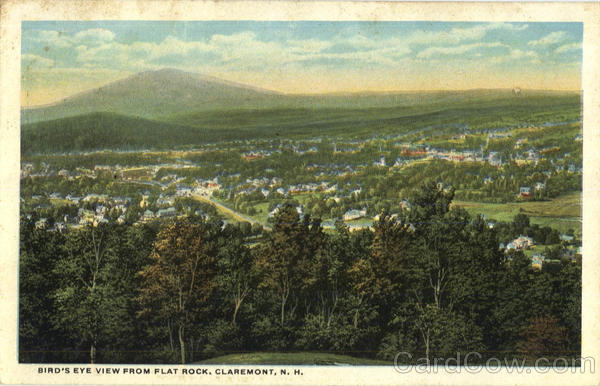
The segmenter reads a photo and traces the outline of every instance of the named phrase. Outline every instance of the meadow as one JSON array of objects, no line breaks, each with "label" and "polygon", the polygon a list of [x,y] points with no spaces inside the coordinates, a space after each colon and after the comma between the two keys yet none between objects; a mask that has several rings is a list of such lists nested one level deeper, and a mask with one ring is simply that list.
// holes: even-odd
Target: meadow
[{"label": "meadow", "polygon": [[459,207],[463,208],[473,215],[480,213],[485,215],[487,219],[507,222],[511,221],[516,215],[520,213],[528,215],[533,223],[543,226],[549,226],[558,230],[564,234],[573,229],[577,234],[581,234],[581,192],[572,192],[547,201],[512,202],[500,204],[463,201],[454,201],[453,206]]}]

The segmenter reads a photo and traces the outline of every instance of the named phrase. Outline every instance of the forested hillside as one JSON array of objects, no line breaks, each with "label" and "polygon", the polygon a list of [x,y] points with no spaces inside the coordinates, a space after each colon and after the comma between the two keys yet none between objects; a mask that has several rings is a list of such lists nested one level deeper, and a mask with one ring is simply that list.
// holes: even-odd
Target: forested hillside
[{"label": "forested hillside", "polygon": [[92,113],[79,116],[36,123],[24,126],[21,133],[21,150],[23,154],[77,152],[107,149],[117,149],[124,150],[154,148],[166,148],[170,146],[181,145],[196,141],[202,141],[203,131],[183,126],[109,113]]},{"label": "forested hillside", "polygon": [[560,95],[553,96],[535,96],[520,98],[509,97],[489,102],[484,99],[466,105],[461,97],[443,105],[429,105],[421,104],[411,107],[362,108],[358,109],[338,108],[235,109],[176,114],[156,120],[103,112],[97,112],[35,123],[22,125],[21,144],[22,154],[30,154],[103,150],[167,149],[191,147],[209,143],[262,138],[271,139],[283,139],[329,137],[366,139],[387,136],[399,136],[413,132],[413,137],[423,131],[440,135],[444,133],[475,132],[556,122],[577,121],[580,117],[580,103],[577,95]]},{"label": "forested hillside", "polygon": [[[267,351],[321,351],[388,360],[391,365],[397,352],[411,352],[414,358],[447,358],[473,351],[481,352],[483,360],[492,356],[499,358],[579,357],[581,337],[581,261],[563,260],[537,271],[521,251],[502,252],[498,247],[498,227],[491,228],[481,217],[472,217],[460,208],[451,208],[454,189],[431,183],[411,192],[412,209],[393,216],[383,213],[372,229],[351,232],[340,222],[334,232],[324,232],[319,219],[299,215],[293,206],[283,206],[273,221],[273,229],[258,238],[240,226],[194,217],[156,225],[103,224],[60,232],[49,232],[35,228],[35,217],[21,219],[20,298],[20,362],[187,363],[228,353]],[[523,232],[525,217],[519,216],[504,230],[513,233]]]}]

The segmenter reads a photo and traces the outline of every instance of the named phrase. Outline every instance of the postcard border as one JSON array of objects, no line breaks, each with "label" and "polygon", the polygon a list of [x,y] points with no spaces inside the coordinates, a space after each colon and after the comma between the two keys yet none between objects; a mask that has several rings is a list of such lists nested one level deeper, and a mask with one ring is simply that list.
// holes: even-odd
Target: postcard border
[{"label": "postcard border", "polygon": [[[600,61],[600,3],[456,3],[344,2],[230,1],[201,2],[197,1],[102,1],[32,0],[28,1],[6,0],[0,6],[0,85],[0,139],[0,181],[2,189],[0,196],[0,246],[4,252],[0,274],[0,353],[0,383],[62,384],[67,383],[96,384],[101,383],[112,384],[137,383],[152,384],[195,383],[226,384],[426,384],[442,382],[448,384],[533,384],[598,383],[600,377],[594,373],[580,374],[549,372],[545,374],[514,374],[505,369],[495,374],[452,373],[441,371],[437,374],[399,374],[389,367],[346,367],[308,366],[301,377],[259,377],[225,376],[199,379],[179,376],[134,376],[128,377],[107,375],[87,376],[37,374],[38,364],[18,364],[16,351],[18,292],[17,272],[18,262],[18,225],[20,150],[20,43],[21,21],[26,20],[272,20],[356,20],[511,21],[516,22],[555,21],[584,23],[582,84],[584,141],[583,150],[583,296],[582,355],[600,359],[600,333],[597,326],[600,321],[600,268],[596,263],[600,254],[600,193],[600,153],[596,150],[600,144],[600,78],[598,69]],[[277,366],[261,366],[261,368],[281,368]],[[113,367],[141,367],[137,366],[108,366]],[[216,366],[234,368],[241,366]],[[97,365],[91,368],[109,367]]]}]

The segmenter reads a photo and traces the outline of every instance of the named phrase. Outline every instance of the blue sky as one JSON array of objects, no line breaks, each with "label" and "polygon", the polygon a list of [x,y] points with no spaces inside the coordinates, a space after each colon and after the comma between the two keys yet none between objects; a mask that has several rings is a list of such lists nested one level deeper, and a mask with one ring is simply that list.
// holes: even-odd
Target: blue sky
[{"label": "blue sky", "polygon": [[92,22],[44,21],[40,22],[24,22],[22,26],[22,102],[26,105],[46,103],[142,71],[170,67],[205,74],[285,92],[298,93],[489,88],[499,88],[580,89],[582,23],[537,23],[389,22],[326,22],[196,21],[192,22],[138,21],[96,21]]}]

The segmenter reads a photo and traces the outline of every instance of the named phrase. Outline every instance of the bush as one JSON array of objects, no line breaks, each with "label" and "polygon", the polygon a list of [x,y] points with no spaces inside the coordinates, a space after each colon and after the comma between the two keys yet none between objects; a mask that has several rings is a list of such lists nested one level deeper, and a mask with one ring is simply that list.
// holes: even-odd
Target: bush
[{"label": "bush", "polygon": [[203,329],[203,333],[204,339],[202,340],[203,346],[201,352],[203,357],[214,357],[224,355],[230,352],[237,352],[241,349],[243,342],[239,327],[236,325],[232,325],[231,322],[220,319],[218,319]]},{"label": "bush", "polygon": [[286,351],[290,346],[292,330],[288,327],[283,327],[265,315],[264,317],[257,319],[252,325],[250,335],[254,338],[252,348],[254,350],[263,350]]}]

